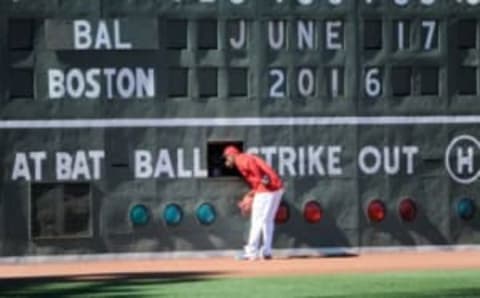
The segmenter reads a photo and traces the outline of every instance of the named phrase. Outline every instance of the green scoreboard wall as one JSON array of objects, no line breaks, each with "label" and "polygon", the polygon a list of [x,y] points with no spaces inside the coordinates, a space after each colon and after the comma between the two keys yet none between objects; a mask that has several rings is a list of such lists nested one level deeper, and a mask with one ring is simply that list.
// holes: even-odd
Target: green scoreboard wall
[{"label": "green scoreboard wall", "polygon": [[202,251],[241,248],[248,230],[248,220],[240,215],[235,204],[248,189],[236,173],[222,167],[221,150],[230,142],[262,157],[274,166],[286,182],[286,193],[277,216],[276,249],[338,249],[364,247],[479,244],[480,218],[476,207],[480,201],[479,177],[480,173],[480,0],[115,0],[0,0],[0,252],[2,256],[75,253]]}]

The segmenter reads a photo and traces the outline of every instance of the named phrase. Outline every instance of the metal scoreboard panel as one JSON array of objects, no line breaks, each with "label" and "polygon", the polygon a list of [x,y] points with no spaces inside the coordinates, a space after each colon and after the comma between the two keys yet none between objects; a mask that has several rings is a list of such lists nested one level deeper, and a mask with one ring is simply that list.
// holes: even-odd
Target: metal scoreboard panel
[{"label": "metal scoreboard panel", "polygon": [[[479,244],[479,217],[467,221],[457,218],[456,205],[461,198],[468,197],[479,203],[478,175],[480,66],[480,5],[469,1],[424,0],[318,1],[240,1],[125,1],[121,0],[59,1],[1,1],[0,6],[0,108],[1,197],[0,246],[2,255],[105,252],[210,250],[240,248],[249,223],[239,215],[234,203],[247,188],[237,177],[210,177],[209,149],[221,140],[241,141],[245,149],[267,158],[287,181],[285,199],[290,207],[290,221],[277,226],[276,248],[309,248],[414,245]],[[397,214],[399,201],[410,196],[417,203],[418,215],[413,222],[403,222]],[[381,199],[387,207],[387,218],[378,224],[369,220],[365,211],[372,199]],[[321,222],[309,225],[303,218],[304,205],[311,200],[318,201],[324,210]],[[218,214],[215,223],[204,227],[194,216],[201,203],[211,203]],[[173,202],[183,208],[183,221],[177,226],[167,226],[163,217],[164,208]],[[148,207],[151,220],[144,226],[133,225],[129,212],[137,203]],[[48,212],[51,205],[62,211]]]}]

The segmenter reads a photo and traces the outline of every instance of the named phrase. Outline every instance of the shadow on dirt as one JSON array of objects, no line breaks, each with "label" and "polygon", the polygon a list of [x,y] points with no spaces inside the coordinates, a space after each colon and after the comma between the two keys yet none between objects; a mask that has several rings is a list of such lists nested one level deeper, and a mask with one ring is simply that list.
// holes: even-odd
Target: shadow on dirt
[{"label": "shadow on dirt", "polygon": [[[222,272],[205,272],[194,271],[190,272],[143,273],[126,272],[106,274],[41,277],[11,278],[4,278],[0,279],[0,297],[109,297],[146,297],[143,295],[139,295],[138,290],[141,287],[156,286],[164,284],[174,284],[198,282],[207,280],[213,278],[213,273],[217,276],[222,274]],[[154,297],[163,297],[157,292]]]}]

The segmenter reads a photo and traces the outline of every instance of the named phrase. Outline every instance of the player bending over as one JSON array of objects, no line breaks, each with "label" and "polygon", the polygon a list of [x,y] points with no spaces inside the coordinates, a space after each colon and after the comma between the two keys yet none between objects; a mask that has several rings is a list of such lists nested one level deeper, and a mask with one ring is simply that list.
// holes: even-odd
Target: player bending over
[{"label": "player bending over", "polygon": [[[225,165],[230,168],[236,167],[237,169],[251,187],[249,195],[253,197],[253,203],[251,209],[251,221],[249,235],[247,244],[244,248],[244,254],[239,258],[247,260],[254,260],[260,257],[267,260],[271,259],[271,249],[274,230],[274,221],[277,210],[280,204],[281,198],[284,192],[283,183],[278,174],[263,160],[255,155],[240,152],[235,146],[227,146],[223,153],[225,160]],[[260,240],[263,234],[263,246],[259,249]]]}]

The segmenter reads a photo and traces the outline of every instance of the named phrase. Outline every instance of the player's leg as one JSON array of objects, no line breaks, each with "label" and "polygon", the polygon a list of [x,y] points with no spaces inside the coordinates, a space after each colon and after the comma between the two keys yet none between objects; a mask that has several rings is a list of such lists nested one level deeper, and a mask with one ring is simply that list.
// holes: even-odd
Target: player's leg
[{"label": "player's leg", "polygon": [[248,240],[247,244],[245,247],[245,257],[249,258],[253,258],[257,257],[258,253],[259,246],[260,240],[262,233],[263,224],[265,220],[265,214],[266,204],[269,202],[268,197],[269,193],[256,193],[253,201],[250,224],[250,228]]},{"label": "player's leg", "polygon": [[275,216],[279,207],[283,193],[283,189],[275,192],[271,193],[271,197],[269,198],[268,203],[265,208],[265,214],[264,221],[262,226],[263,240],[262,255],[267,258],[271,257],[272,244],[274,231],[275,220]]}]

